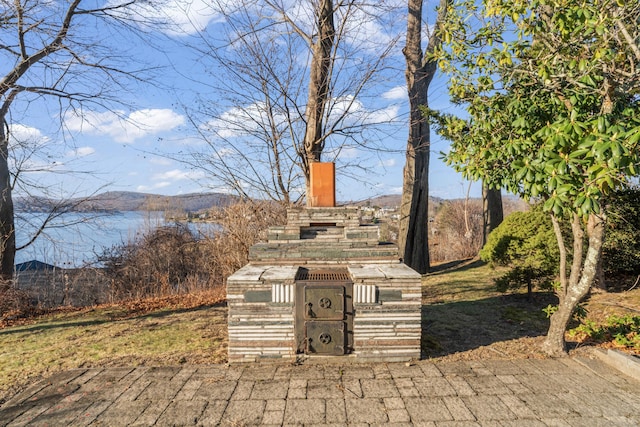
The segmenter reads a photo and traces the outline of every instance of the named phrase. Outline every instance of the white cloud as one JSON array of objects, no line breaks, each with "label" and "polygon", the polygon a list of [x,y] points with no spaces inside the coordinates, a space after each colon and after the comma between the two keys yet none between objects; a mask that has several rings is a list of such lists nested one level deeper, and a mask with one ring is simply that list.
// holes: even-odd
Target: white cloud
[{"label": "white cloud", "polygon": [[393,88],[382,94],[382,98],[384,99],[391,100],[403,100],[407,99],[408,95],[407,94],[407,88],[404,86],[397,86]]},{"label": "white cloud", "polygon": [[211,131],[217,136],[224,139],[255,134],[260,133],[262,128],[269,128],[270,119],[269,114],[271,114],[271,119],[278,125],[285,124],[287,120],[284,115],[273,111],[268,111],[265,103],[258,102],[242,107],[236,107],[232,108],[220,115],[220,117],[207,122],[200,127],[206,131]]},{"label": "white cloud", "polygon": [[[135,22],[142,27],[148,30],[162,32],[171,36],[177,36],[192,35],[204,30],[211,22],[219,21],[223,18],[214,8],[211,1],[203,0],[156,0],[147,4],[139,2],[128,8],[128,12],[124,14],[136,18]],[[118,4],[122,1],[110,0],[109,5]]]},{"label": "white cloud", "polygon": [[359,151],[357,148],[353,147],[344,147],[342,148],[341,148],[339,153],[338,158],[343,159],[354,159],[359,157],[360,156]]},{"label": "white cloud", "polygon": [[398,119],[400,106],[394,105],[385,108],[381,110],[374,111],[369,114],[366,119],[366,122],[372,124],[378,124],[383,123],[392,122]]},{"label": "white cloud", "polygon": [[116,142],[127,143],[132,143],[136,140],[147,136],[171,130],[181,125],[185,122],[184,116],[180,115],[169,109],[143,109],[131,112],[127,116],[123,111],[114,112],[110,111],[104,112],[84,112],[82,116],[72,112],[65,115],[65,123],[68,129],[72,131],[85,132],[89,134],[111,136]]},{"label": "white cloud", "polygon": [[155,190],[163,188],[165,188],[171,185],[171,182],[165,182],[167,181],[163,182],[159,182],[152,185],[139,185],[136,187],[136,191],[143,192]]},{"label": "white cloud", "polygon": [[172,164],[172,161],[166,158],[162,157],[152,157],[149,161],[151,164],[163,166],[168,166]]},{"label": "white cloud", "polygon": [[191,179],[197,179],[203,177],[204,173],[200,171],[185,171],[177,169],[172,170],[161,173],[154,174],[151,179],[164,181],[166,180],[175,181]]},{"label": "white cloud", "polygon": [[397,162],[396,159],[392,158],[387,159],[381,160],[380,165],[380,166],[387,167],[391,167],[396,166]]},{"label": "white cloud", "polygon": [[42,145],[50,141],[50,138],[42,134],[40,130],[36,128],[20,124],[11,124],[9,127],[9,133],[12,144],[24,145],[25,144],[34,144],[38,146]]},{"label": "white cloud", "polygon": [[95,153],[95,149],[91,147],[79,147],[67,153],[68,158],[69,157],[78,157],[76,158],[85,157]]}]

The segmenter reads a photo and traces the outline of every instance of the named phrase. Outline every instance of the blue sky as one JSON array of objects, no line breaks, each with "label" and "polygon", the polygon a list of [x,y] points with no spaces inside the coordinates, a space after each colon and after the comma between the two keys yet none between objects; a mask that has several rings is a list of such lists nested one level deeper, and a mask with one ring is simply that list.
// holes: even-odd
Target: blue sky
[{"label": "blue sky", "polygon": [[[218,16],[210,12],[204,0],[178,0],[172,7],[155,10],[158,16],[169,17],[177,24],[172,30],[156,35],[152,29],[146,29],[158,51],[132,38],[127,49],[133,55],[144,59],[148,64],[166,66],[154,76],[155,85],[140,84],[126,94],[132,106],[114,111],[104,110],[60,113],[55,107],[56,101],[43,99],[16,106],[18,121],[12,121],[11,130],[17,140],[36,141],[47,149],[25,161],[30,171],[26,179],[64,194],[82,195],[110,190],[133,191],[170,195],[204,191],[228,191],[208,180],[205,172],[192,169],[173,159],[171,154],[184,149],[197,150],[200,143],[194,136],[194,131],[181,106],[190,104],[196,94],[209,91],[201,64],[194,62],[195,55],[179,46],[196,31],[214,31],[223,25]],[[375,105],[366,105],[374,101],[362,101],[362,108],[378,109],[392,115],[396,123],[393,132],[382,142],[387,149],[384,153],[366,154],[355,149],[346,151],[343,156],[368,157],[365,183],[342,179],[340,169],[337,174],[337,200],[357,200],[379,195],[400,193],[406,141],[407,99],[404,77],[404,58],[401,53],[405,37],[401,37],[392,56],[394,71],[375,99]],[[430,194],[435,197],[458,198],[466,196],[469,183],[441,162],[439,152],[447,150],[448,143],[432,133],[432,151],[430,173]],[[430,101],[432,109],[451,111],[443,75],[438,75],[431,84]],[[471,186],[471,197],[479,196],[479,185]],[[396,28],[404,28],[401,15]],[[61,173],[71,170],[77,172],[72,174]],[[65,131],[60,133],[60,122]]]}]

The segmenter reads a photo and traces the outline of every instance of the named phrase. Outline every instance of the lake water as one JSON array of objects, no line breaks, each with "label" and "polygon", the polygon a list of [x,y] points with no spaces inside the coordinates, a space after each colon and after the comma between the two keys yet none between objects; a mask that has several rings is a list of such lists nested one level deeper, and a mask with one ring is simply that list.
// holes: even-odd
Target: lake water
[{"label": "lake water", "polygon": [[[30,246],[16,253],[16,264],[32,260],[37,260],[64,268],[73,268],[96,264],[98,255],[102,254],[106,248],[127,243],[135,240],[149,230],[165,224],[163,212],[142,212],[136,211],[106,214],[84,213],[69,213],[61,216]],[[16,238],[18,247],[22,245],[32,236],[34,231],[44,218],[46,214],[32,213],[18,213],[16,219]],[[189,227],[198,234],[208,234],[213,229],[212,224],[202,223],[189,223]]]}]

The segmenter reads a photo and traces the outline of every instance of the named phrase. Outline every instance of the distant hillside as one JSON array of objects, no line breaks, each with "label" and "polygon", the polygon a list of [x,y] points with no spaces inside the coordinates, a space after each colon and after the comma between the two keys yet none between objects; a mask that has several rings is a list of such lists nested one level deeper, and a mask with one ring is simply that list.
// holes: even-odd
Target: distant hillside
[{"label": "distant hillside", "polygon": [[[361,201],[348,203],[350,204],[354,204],[358,206],[368,206],[375,207],[390,208],[399,207],[401,203],[401,194],[394,194],[392,195],[383,195]],[[438,206],[442,203],[443,199],[435,197],[429,197],[429,203],[433,205]]]},{"label": "distant hillside", "polygon": [[[195,193],[173,196],[167,196],[144,193],[120,191],[109,191],[83,200],[77,199],[69,201],[66,205],[72,206],[71,211],[126,211],[149,210],[178,210],[186,212],[194,212],[219,206],[225,206],[234,202],[236,198],[228,194],[216,193]],[[48,211],[53,206],[60,205],[57,201],[40,198],[33,198],[25,199],[16,199],[16,210],[23,211]]]}]

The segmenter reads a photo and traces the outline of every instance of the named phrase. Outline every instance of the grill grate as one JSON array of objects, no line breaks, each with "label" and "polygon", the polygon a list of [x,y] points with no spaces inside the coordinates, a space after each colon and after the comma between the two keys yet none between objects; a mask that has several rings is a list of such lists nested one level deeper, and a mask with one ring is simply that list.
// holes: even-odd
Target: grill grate
[{"label": "grill grate", "polygon": [[348,271],[344,269],[340,270],[309,270],[304,268],[300,268],[296,275],[295,280],[302,281],[312,281],[333,282],[337,282],[350,281],[351,279]]}]

